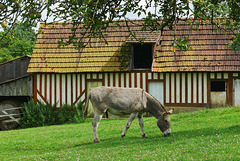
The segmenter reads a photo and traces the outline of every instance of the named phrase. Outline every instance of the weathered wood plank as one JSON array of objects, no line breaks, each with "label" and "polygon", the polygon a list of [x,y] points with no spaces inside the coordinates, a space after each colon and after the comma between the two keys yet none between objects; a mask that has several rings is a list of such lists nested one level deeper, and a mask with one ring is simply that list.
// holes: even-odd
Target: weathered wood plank
[{"label": "weathered wood plank", "polygon": [[5,120],[9,120],[10,118],[9,117],[11,116],[15,118],[16,119],[20,117],[20,114],[10,114],[6,115],[0,115],[0,121]]},{"label": "weathered wood plank", "polygon": [[13,115],[6,112],[7,111],[2,111],[2,114],[3,112],[6,116],[10,117],[8,118],[18,123],[20,122],[17,120],[17,119],[12,116]]},{"label": "weathered wood plank", "polygon": [[0,111],[4,111],[17,110],[21,109],[21,107],[18,107],[14,108],[4,109],[0,109]]},{"label": "weathered wood plank", "polygon": [[13,81],[11,81],[4,83],[0,84],[0,96],[31,96],[32,98],[33,94],[33,79],[32,75],[28,75],[30,76],[20,78]]},{"label": "weathered wood plank", "polygon": [[[4,123],[16,122],[13,120],[3,120],[5,121],[1,121]],[[18,121],[21,119],[19,118],[15,119]]]},{"label": "weathered wood plank", "polygon": [[27,74],[27,70],[30,59],[30,57],[28,56],[25,56],[18,58],[8,62],[1,64],[0,65],[0,83],[3,82],[13,79],[23,76]]}]

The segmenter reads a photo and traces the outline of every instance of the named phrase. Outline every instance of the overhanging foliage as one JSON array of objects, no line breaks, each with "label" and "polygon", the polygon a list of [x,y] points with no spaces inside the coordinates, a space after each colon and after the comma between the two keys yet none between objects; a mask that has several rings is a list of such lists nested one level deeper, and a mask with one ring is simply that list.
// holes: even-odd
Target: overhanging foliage
[{"label": "overhanging foliage", "polygon": [[[178,20],[191,18],[194,20],[198,20],[198,22],[205,21],[217,26],[219,30],[223,30],[230,29],[234,34],[233,40],[229,43],[234,50],[239,48],[240,35],[239,31],[240,21],[239,14],[240,4],[235,0],[171,0],[173,1],[165,0],[134,0],[136,1],[128,0],[23,0],[2,0],[0,3],[0,21],[3,28],[8,27],[9,32],[14,29],[14,25],[19,18],[25,23],[32,25],[36,25],[39,21],[50,22],[62,21],[67,22],[71,21],[74,26],[71,31],[76,31],[80,23],[84,23],[83,27],[87,31],[81,36],[90,38],[95,37],[104,38],[103,30],[104,30],[115,20],[123,19],[128,20],[128,15],[133,14],[140,18],[143,18],[144,22],[144,26],[142,30],[149,28],[153,31],[158,30],[162,31],[165,26],[173,30]],[[83,43],[81,38],[77,38],[74,34],[68,39],[70,40],[62,43],[69,44],[73,43],[79,49],[85,46],[87,42]],[[178,43],[184,41],[174,40],[173,45],[183,47],[183,44],[178,45]],[[230,21],[219,21],[218,17],[227,17]],[[115,22],[118,27],[119,25],[116,20]],[[125,21],[127,23],[131,23],[131,21]],[[188,42],[185,39],[184,42]],[[160,18],[162,21],[159,22]]]}]

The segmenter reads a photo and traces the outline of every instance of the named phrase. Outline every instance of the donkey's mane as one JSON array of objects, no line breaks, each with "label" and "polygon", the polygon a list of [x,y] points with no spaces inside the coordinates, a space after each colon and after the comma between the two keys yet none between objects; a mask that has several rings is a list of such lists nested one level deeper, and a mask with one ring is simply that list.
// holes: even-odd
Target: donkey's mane
[{"label": "donkey's mane", "polygon": [[151,96],[154,100],[155,101],[159,104],[160,104],[160,105],[165,111],[166,113],[167,111],[162,103],[152,95],[150,93],[146,92],[147,93]]}]

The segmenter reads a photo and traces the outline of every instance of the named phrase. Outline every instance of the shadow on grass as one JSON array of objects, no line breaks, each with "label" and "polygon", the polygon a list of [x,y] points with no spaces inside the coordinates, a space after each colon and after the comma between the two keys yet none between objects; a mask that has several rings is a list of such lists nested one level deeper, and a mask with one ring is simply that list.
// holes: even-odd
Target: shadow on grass
[{"label": "shadow on grass", "polygon": [[208,128],[192,130],[187,130],[174,132],[173,131],[171,136],[166,138],[161,135],[157,134],[155,134],[147,138],[142,138],[140,135],[135,137],[136,136],[126,136],[126,138],[116,137],[110,137],[106,139],[101,139],[100,137],[101,143],[99,143],[89,142],[75,145],[75,147],[82,147],[90,149],[96,149],[105,147],[112,148],[110,147],[127,146],[136,146],[140,145],[143,146],[148,146],[153,144],[157,144],[163,146],[166,144],[170,144],[174,142],[200,137],[206,137],[220,135],[224,134],[225,135],[232,136],[238,134],[239,134],[240,125],[235,125],[230,127],[222,128]]}]

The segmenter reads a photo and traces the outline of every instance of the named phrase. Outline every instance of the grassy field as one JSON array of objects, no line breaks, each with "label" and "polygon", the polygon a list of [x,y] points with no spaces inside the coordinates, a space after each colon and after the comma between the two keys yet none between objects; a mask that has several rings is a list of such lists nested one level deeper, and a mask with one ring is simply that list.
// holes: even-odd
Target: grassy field
[{"label": "grassy field", "polygon": [[149,138],[142,138],[140,134],[140,129],[137,118],[134,121],[125,138],[121,139],[121,133],[128,119],[110,119],[101,121],[99,127],[99,137],[102,143],[93,143],[93,136],[91,120],[81,124],[73,124],[45,127],[27,129],[8,131],[0,131],[0,160],[240,160],[240,108],[225,108],[221,109],[204,110],[196,112],[171,115],[172,135],[167,138],[163,137],[156,125],[156,119],[151,117],[144,118],[145,124],[145,130]]}]

